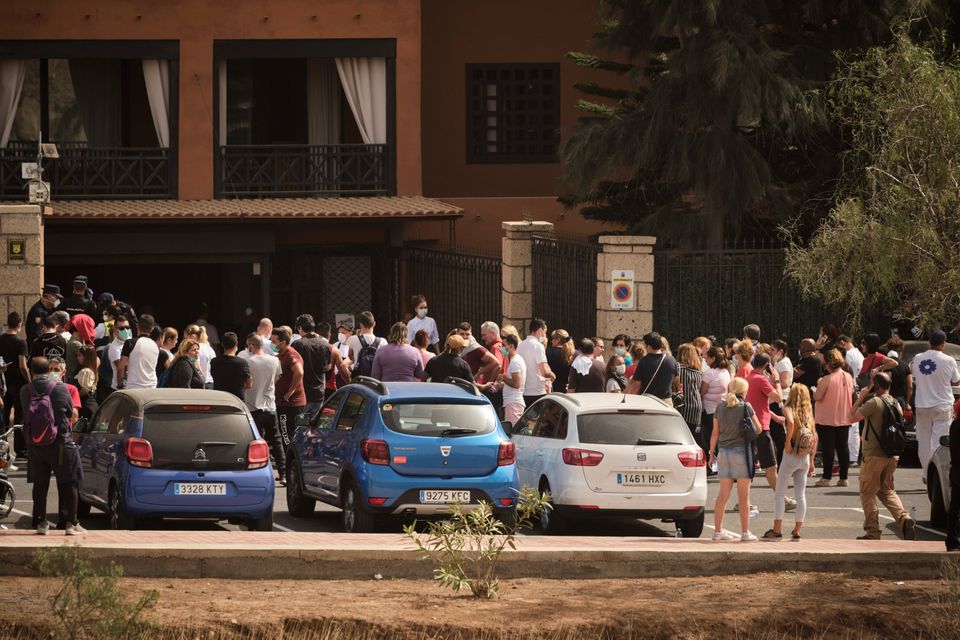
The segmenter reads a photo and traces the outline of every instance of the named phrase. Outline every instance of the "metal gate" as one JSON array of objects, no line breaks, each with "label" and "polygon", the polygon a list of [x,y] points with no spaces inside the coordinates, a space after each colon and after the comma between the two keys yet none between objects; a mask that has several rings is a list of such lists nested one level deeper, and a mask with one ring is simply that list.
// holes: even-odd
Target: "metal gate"
[{"label": "metal gate", "polygon": [[405,248],[403,254],[405,269],[405,298],[400,301],[402,312],[410,312],[410,295],[421,294],[427,297],[430,316],[436,320],[442,343],[446,334],[460,322],[469,321],[473,327],[474,334],[479,339],[480,325],[485,321],[501,322],[502,259],[498,256],[485,254],[474,249],[459,249],[439,250],[419,248]]},{"label": "metal gate", "polygon": [[[597,284],[597,256],[600,251],[599,244],[582,241],[576,241],[545,236],[532,236],[533,316],[544,319],[551,331],[555,328],[563,328],[576,339],[596,336]],[[527,327],[518,328],[525,332]]]}]

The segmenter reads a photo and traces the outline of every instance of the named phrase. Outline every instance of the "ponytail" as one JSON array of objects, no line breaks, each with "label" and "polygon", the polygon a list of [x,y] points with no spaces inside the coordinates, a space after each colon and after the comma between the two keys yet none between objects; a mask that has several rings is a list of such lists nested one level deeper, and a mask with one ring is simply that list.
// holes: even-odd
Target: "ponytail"
[{"label": "ponytail", "polygon": [[735,393],[731,392],[726,395],[725,401],[725,405],[729,408],[733,408],[739,403],[740,399]]},{"label": "ponytail", "polygon": [[749,389],[749,385],[745,379],[741,378],[734,378],[728,386],[728,393],[725,399],[725,406],[729,408],[735,407],[744,397]]}]

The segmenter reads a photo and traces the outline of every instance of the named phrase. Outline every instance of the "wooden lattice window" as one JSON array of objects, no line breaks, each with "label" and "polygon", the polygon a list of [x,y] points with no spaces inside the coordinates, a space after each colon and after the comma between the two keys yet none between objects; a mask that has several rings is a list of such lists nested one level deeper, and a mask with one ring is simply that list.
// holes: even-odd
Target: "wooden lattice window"
[{"label": "wooden lattice window", "polygon": [[468,163],[557,163],[560,120],[560,91],[559,64],[467,64],[466,69],[466,95],[467,99],[466,154]]}]

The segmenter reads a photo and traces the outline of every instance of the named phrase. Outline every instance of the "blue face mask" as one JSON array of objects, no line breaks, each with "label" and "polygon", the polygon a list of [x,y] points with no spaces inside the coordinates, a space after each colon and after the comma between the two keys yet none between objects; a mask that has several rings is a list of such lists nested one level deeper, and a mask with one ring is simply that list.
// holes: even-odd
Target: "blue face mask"
[{"label": "blue face mask", "polygon": [[501,352],[504,357],[509,357],[509,350],[505,347],[501,346],[500,349]]},{"label": "blue face mask", "polygon": [[123,329],[119,330],[118,335],[120,339],[125,340],[132,338],[132,330],[128,328],[129,329]]}]

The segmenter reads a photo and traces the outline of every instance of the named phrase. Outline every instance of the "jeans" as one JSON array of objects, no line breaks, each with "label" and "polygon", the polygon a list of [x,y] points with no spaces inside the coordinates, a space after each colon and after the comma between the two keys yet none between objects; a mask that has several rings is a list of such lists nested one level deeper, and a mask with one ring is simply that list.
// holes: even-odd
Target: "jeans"
[{"label": "jeans", "polygon": [[778,472],[774,514],[774,520],[782,520],[785,512],[785,503],[784,499],[789,481],[792,476],[794,487],[794,495],[797,503],[795,515],[795,522],[800,523],[804,522],[806,507],[805,489],[809,467],[809,454],[801,456],[784,451]]},{"label": "jeans", "polygon": [[898,462],[897,457],[873,456],[868,456],[863,459],[860,469],[859,488],[861,503],[864,514],[864,529],[867,534],[873,537],[878,537],[882,534],[879,525],[879,510],[877,506],[877,498],[881,501],[901,528],[905,520],[909,517],[894,489],[894,475]]},{"label": "jeans", "polygon": [[918,454],[922,471],[925,476],[934,451],[938,448],[940,437],[949,434],[949,428],[952,418],[952,408],[950,404],[933,407],[916,409],[916,433],[918,444]]},{"label": "jeans", "polygon": [[839,476],[841,480],[847,480],[850,460],[848,433],[849,425],[841,426],[817,425],[816,427],[822,449],[823,461],[823,479],[832,479],[835,456],[839,457],[838,461],[840,470]]},{"label": "jeans", "polygon": [[31,447],[28,451],[28,480],[33,483],[32,493],[33,503],[32,526],[36,527],[47,520],[46,516],[47,502],[51,474],[56,474],[59,500],[58,509],[58,522],[64,526],[78,523],[77,512],[79,498],[77,469],[75,467],[80,462],[75,448],[64,448],[60,443],[44,447]]},{"label": "jeans", "polygon": [[277,471],[280,477],[283,478],[285,474],[286,463],[285,448],[283,445],[278,427],[277,415],[266,411],[257,410],[252,412],[252,416],[259,432],[261,437],[267,442],[272,453]]}]

